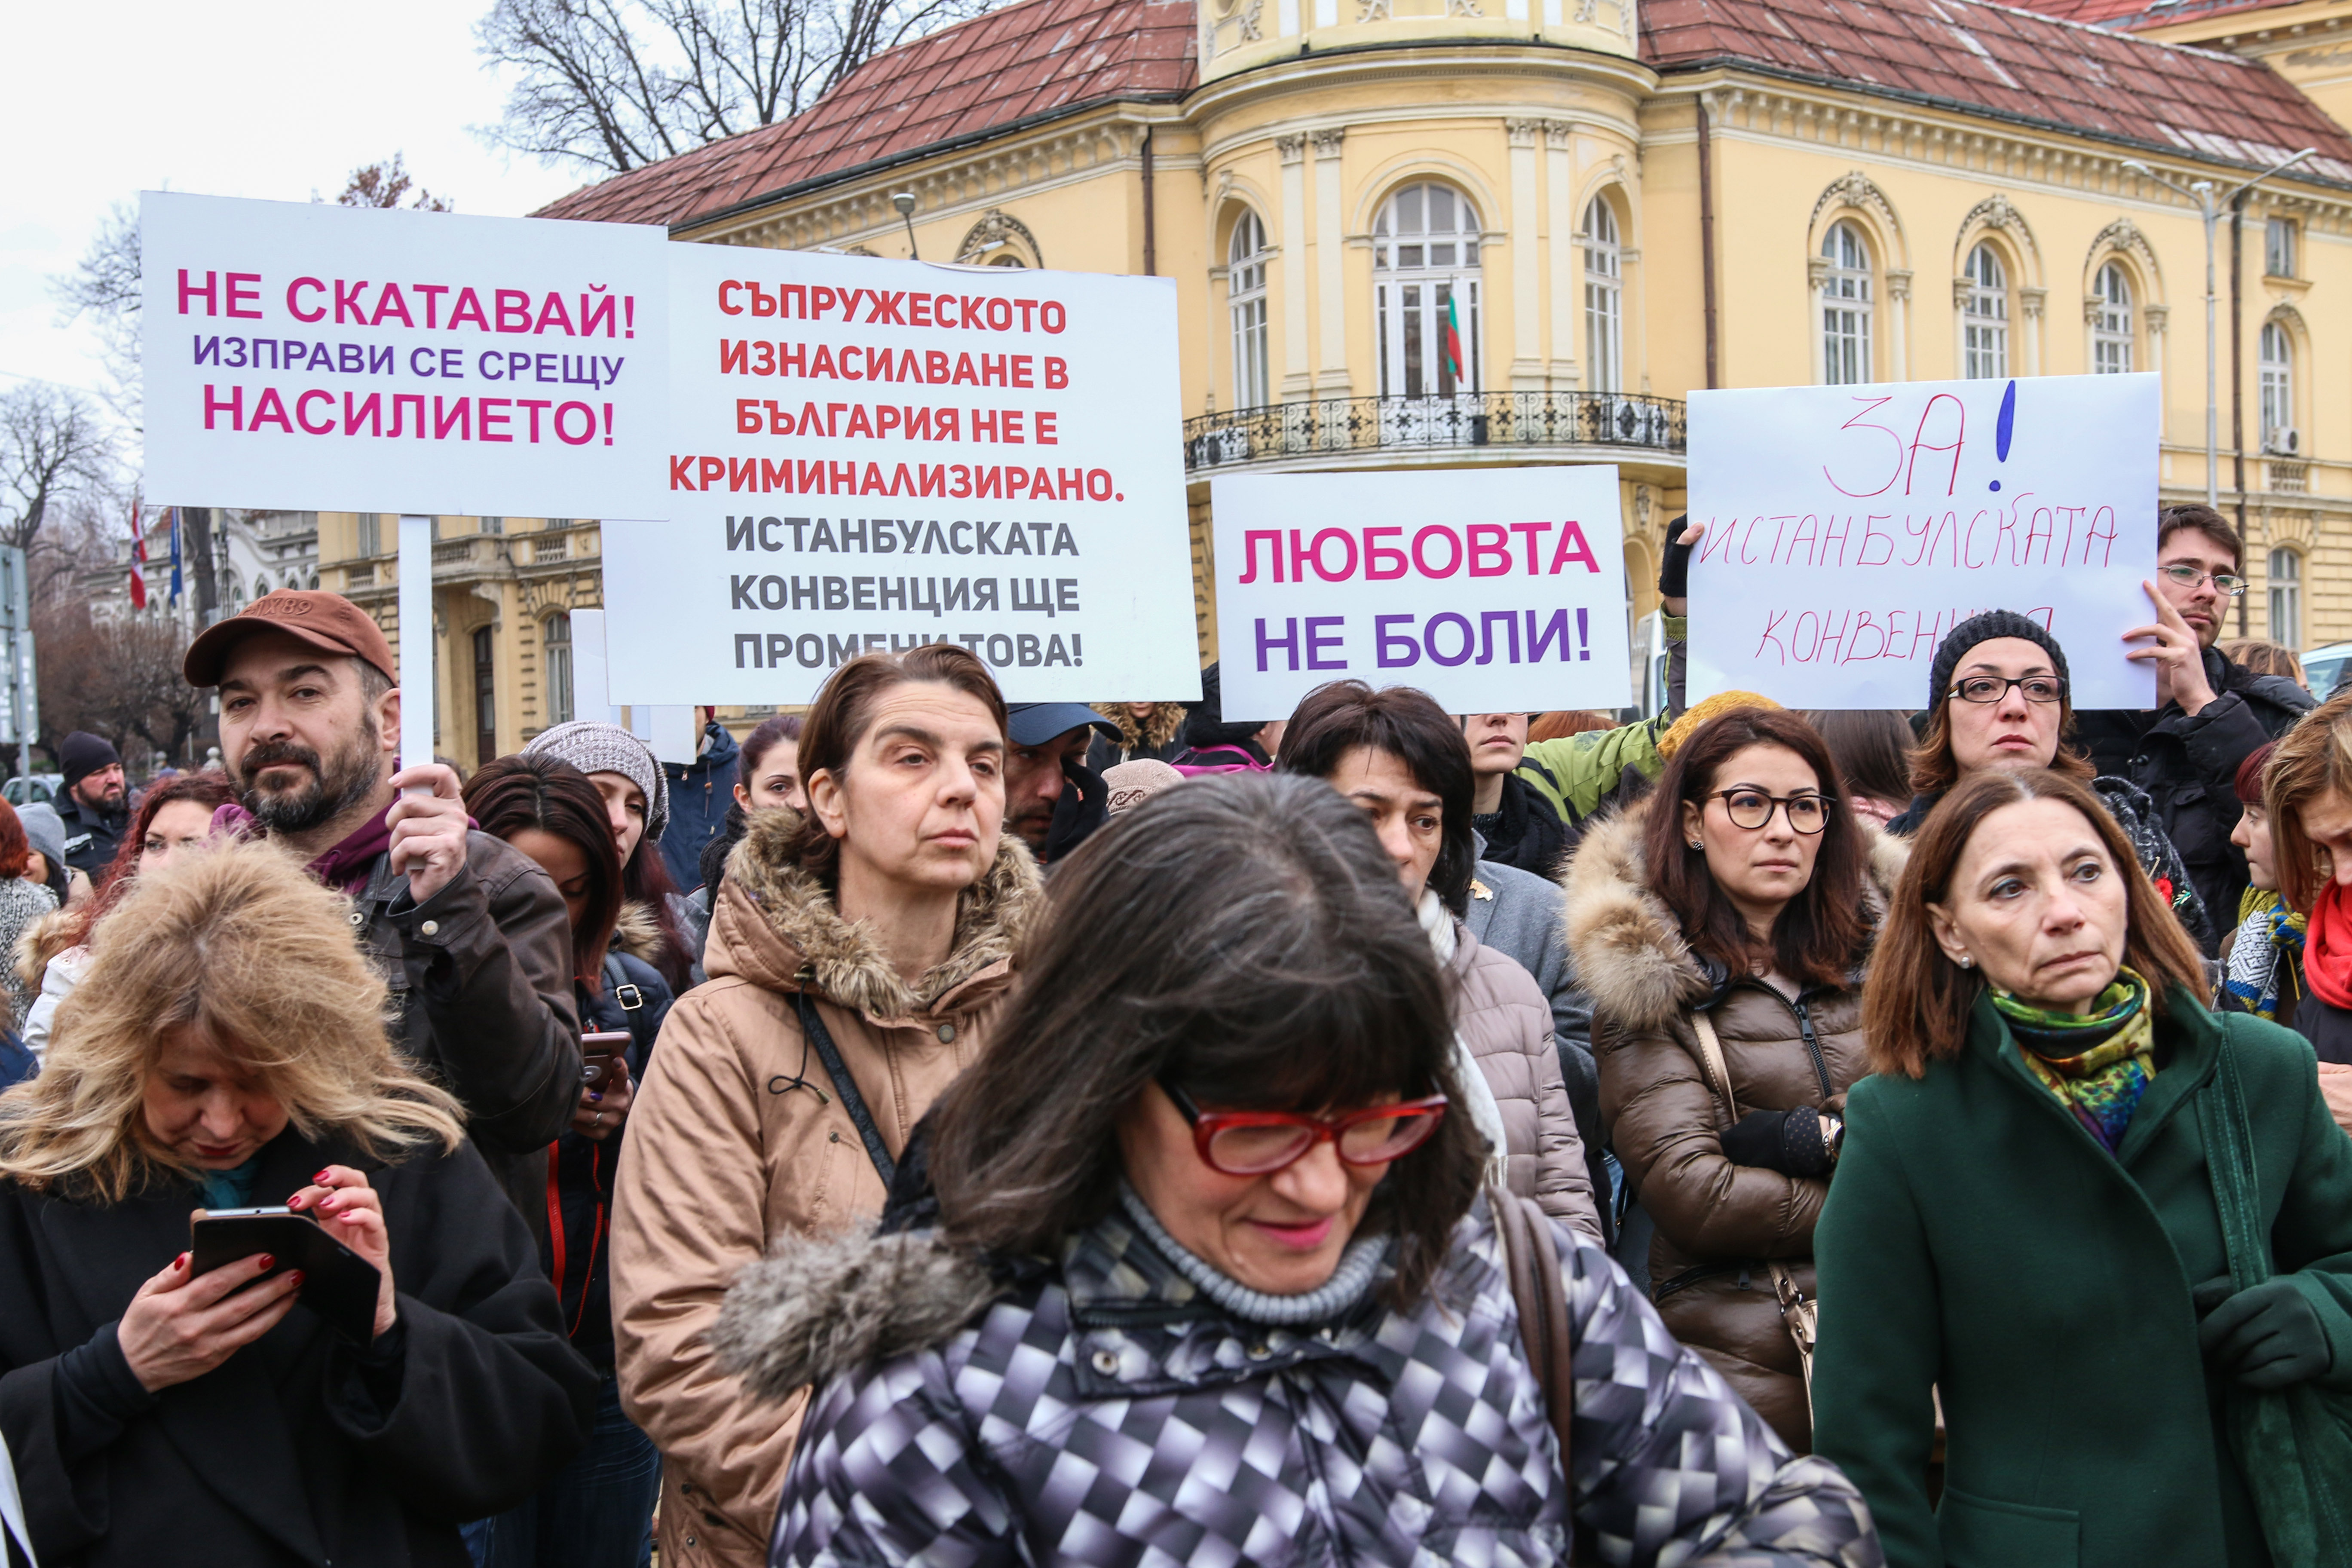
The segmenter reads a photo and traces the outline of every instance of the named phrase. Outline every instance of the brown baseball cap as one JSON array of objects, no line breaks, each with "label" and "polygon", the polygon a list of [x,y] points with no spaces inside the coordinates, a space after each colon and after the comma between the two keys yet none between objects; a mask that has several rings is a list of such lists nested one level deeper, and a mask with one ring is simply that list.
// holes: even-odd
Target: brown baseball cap
[{"label": "brown baseball cap", "polygon": [[322,591],[283,589],[265,595],[236,614],[210,626],[191,643],[184,659],[184,676],[193,687],[218,686],[228,656],[237,644],[258,632],[278,632],[326,652],[359,658],[397,685],[397,666],[389,643],[371,616],[342,595]]}]

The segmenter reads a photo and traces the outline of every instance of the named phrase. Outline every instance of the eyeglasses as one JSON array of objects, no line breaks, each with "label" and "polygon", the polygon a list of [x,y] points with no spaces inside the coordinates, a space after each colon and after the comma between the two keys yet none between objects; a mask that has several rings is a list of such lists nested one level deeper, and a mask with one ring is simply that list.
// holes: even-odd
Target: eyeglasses
[{"label": "eyeglasses", "polygon": [[1360,1167],[1391,1163],[1422,1145],[1435,1131],[1449,1103],[1444,1094],[1326,1117],[1279,1111],[1203,1111],[1180,1089],[1162,1078],[1159,1085],[1192,1128],[1197,1153],[1212,1169],[1232,1176],[1271,1174],[1294,1163],[1320,1142],[1331,1141],[1342,1163]]},{"label": "eyeglasses", "polygon": [[2228,597],[2240,596],[2246,591],[2247,579],[2233,574],[2208,574],[2192,565],[2181,563],[2159,568],[2164,576],[2182,587],[2193,589],[2210,579],[2218,595]]},{"label": "eyeglasses", "polygon": [[1805,836],[1818,835],[1825,827],[1832,802],[1820,795],[1801,794],[1780,798],[1756,789],[1732,789],[1714,793],[1725,803],[1727,813],[1735,826],[1747,830],[1760,830],[1769,825],[1776,809],[1785,811],[1790,828]]},{"label": "eyeglasses", "polygon": [[1972,676],[1956,682],[1949,694],[1971,703],[1992,704],[2003,701],[2011,688],[2021,689],[2028,701],[2044,706],[2063,701],[2065,692],[2065,681],[2054,677],[2042,676],[2011,679],[1990,676]]}]

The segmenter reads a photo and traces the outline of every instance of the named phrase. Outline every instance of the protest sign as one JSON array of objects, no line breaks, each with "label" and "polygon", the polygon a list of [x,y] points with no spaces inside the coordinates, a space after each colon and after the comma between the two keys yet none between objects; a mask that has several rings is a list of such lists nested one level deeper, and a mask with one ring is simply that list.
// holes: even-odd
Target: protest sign
[{"label": "protest sign", "polygon": [[858,652],[950,641],[973,649],[1013,700],[1186,700],[1198,697],[1198,658],[1181,459],[1175,286],[1162,279],[945,266],[809,252],[680,244],[672,247],[673,429],[661,522],[607,522],[603,530],[611,700],[808,703],[831,670]]},{"label": "protest sign", "polygon": [[1692,565],[1688,693],[1692,701],[1727,689],[1752,689],[1796,708],[1920,709],[1937,646],[1954,625],[1984,609],[2013,609],[2043,625],[2066,649],[2076,709],[2152,707],[2152,668],[2126,659],[2126,631],[2157,619],[2143,584],[2155,578],[2159,397],[2157,375],[2135,374],[1694,392],[1689,412],[1689,518],[1708,530]]},{"label": "protest sign", "polygon": [[657,515],[667,431],[668,245],[663,228],[228,199],[149,192],[142,199],[145,482],[149,492],[190,504],[467,515]]},{"label": "protest sign", "polygon": [[1223,707],[1229,719],[1284,718],[1312,688],[1340,678],[1423,688],[1451,712],[1624,706],[1630,689],[1620,497],[1612,465],[1391,472],[1219,476],[1213,484]]}]

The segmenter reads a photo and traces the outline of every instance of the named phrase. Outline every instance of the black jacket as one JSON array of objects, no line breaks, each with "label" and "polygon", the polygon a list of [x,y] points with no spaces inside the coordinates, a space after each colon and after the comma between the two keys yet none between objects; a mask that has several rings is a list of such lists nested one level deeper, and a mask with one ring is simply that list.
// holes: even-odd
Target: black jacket
[{"label": "black jacket", "polygon": [[2203,944],[2210,956],[2231,921],[2250,879],[2244,855],[2228,841],[2242,812],[2233,789],[2236,771],[2249,754],[2284,733],[2316,704],[2311,695],[2289,679],[2254,674],[2209,648],[2203,655],[2206,676],[2217,700],[2192,718],[2172,701],[2154,711],[2101,710],[2078,712],[2074,743],[2087,752],[2097,773],[2126,778],[2154,799],[2159,821],[2180,855],[2215,927]]},{"label": "black jacket", "polygon": [[490,834],[469,832],[467,867],[422,906],[410,900],[406,876],[393,874],[388,853],[378,856],[352,911],[363,949],[387,980],[397,1018],[393,1037],[407,1055],[428,1067],[467,1109],[469,1135],[537,1236],[545,1226],[543,1173],[538,1154],[569,1128],[582,1071],[569,921],[561,894],[537,864]]},{"label": "black jacket", "polygon": [[[198,1188],[176,1179],[111,1207],[0,1185],[0,1424],[17,1471],[35,1549],[43,1562],[94,1568],[215,1568],[467,1566],[457,1524],[518,1506],[581,1447],[593,1416],[596,1379],[562,1341],[555,1300],[523,1228],[471,1146],[370,1172],[385,1212],[399,1310],[396,1328],[364,1352],[299,1305],[276,1328],[208,1373],[150,1395],[135,1380],[115,1337],[115,1324],[139,1287],[186,1247]],[[324,1163],[375,1164],[289,1130],[264,1151],[255,1201],[280,1204]]]},{"label": "black jacket", "polygon": [[65,857],[68,865],[95,878],[112,860],[131,820],[129,809],[112,813],[93,809],[76,798],[69,790],[56,796],[55,806],[66,830]]},{"label": "black jacket", "polygon": [[1526,780],[1514,772],[1504,775],[1501,803],[1496,814],[1474,817],[1474,826],[1486,841],[1484,859],[1524,870],[1549,879],[1558,874],[1561,858],[1570,846],[1570,831],[1558,816]]}]

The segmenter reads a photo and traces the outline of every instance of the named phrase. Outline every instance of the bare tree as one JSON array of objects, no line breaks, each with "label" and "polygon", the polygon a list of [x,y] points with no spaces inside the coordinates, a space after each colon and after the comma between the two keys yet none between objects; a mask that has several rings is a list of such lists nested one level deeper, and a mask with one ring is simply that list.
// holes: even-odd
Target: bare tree
[{"label": "bare tree", "polygon": [[71,503],[105,497],[112,461],[111,441],[86,399],[72,390],[44,383],[29,383],[0,395],[0,542],[25,550],[30,559],[37,552],[58,547]]},{"label": "bare tree", "polygon": [[997,0],[499,0],[476,27],[480,54],[520,73],[500,122],[486,132],[492,142],[551,161],[564,160],[621,173],[751,129],[791,119],[880,51],[946,24],[991,10]]},{"label": "bare tree", "polygon": [[[353,171],[343,191],[335,199],[336,204],[347,206],[386,209],[401,207],[403,197],[412,189],[413,181],[404,167],[404,154],[396,153],[391,160],[368,165]],[[436,198],[422,187],[415,187],[415,199],[406,205],[415,211],[454,212],[454,204],[445,198]]]},{"label": "bare tree", "polygon": [[87,602],[59,596],[36,608],[33,618],[38,655],[40,738],[36,744],[53,752],[63,736],[78,729],[106,736],[127,756],[156,749],[176,763],[194,762],[192,742],[203,733],[208,711],[208,692],[188,686],[181,673],[188,634],[173,617],[152,615],[92,616]]},{"label": "bare tree", "polygon": [[49,279],[50,291],[59,306],[59,326],[89,315],[99,338],[102,360],[112,384],[106,396],[116,416],[137,428],[142,394],[142,255],[138,212],[133,203],[117,202],[110,207],[73,272]]}]

